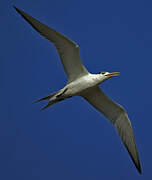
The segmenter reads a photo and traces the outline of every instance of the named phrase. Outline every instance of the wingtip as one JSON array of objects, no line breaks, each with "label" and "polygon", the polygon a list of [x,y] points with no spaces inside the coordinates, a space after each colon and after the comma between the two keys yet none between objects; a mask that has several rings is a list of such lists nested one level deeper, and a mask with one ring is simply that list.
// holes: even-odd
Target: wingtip
[{"label": "wingtip", "polygon": [[142,173],[142,171],[140,163],[139,164],[137,168],[138,171],[141,175]]},{"label": "wingtip", "polygon": [[139,157],[137,150],[136,148],[136,154],[137,158],[135,161],[135,159],[131,152],[125,144],[124,144],[133,162],[136,168],[140,175],[141,173],[142,175],[142,170]]},{"label": "wingtip", "polygon": [[140,168],[138,171],[140,175],[142,174],[142,170]]},{"label": "wingtip", "polygon": [[137,162],[132,159],[140,175],[141,173],[142,175],[142,170],[140,161],[139,156],[137,151],[137,159],[138,157]]},{"label": "wingtip", "polygon": [[17,12],[22,16],[23,16],[24,12],[16,7],[16,6],[13,5],[13,7],[16,11]]},{"label": "wingtip", "polygon": [[19,9],[14,5],[13,6],[13,7],[18,13]]},{"label": "wingtip", "polygon": [[136,148],[137,162],[135,159],[132,155],[127,146],[126,149],[128,150],[128,154],[129,153],[132,160],[136,168],[140,175],[141,173],[142,175],[142,170],[139,157],[137,150]]}]

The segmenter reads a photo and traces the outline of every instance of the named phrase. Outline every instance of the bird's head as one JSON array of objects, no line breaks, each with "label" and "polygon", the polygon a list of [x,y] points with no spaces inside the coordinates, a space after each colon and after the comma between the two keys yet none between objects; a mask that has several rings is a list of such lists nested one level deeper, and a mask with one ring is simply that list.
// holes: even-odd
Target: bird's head
[{"label": "bird's head", "polygon": [[121,73],[117,72],[111,72],[113,73],[106,72],[101,72],[99,73],[98,73],[100,78],[102,81],[102,82],[110,78],[110,77],[117,76]]}]

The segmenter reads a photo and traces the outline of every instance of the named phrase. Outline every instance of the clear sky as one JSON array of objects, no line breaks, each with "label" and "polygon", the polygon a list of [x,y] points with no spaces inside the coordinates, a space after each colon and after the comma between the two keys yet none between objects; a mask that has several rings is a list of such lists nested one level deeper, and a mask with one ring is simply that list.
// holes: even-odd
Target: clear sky
[{"label": "clear sky", "polygon": [[[1,24],[0,29],[0,41],[1,51],[0,56],[1,88],[1,93],[0,148],[0,179],[5,180],[13,179],[18,180],[90,180],[113,179],[121,180],[124,179],[142,179],[146,180],[152,178],[151,151],[152,153],[152,120],[151,116],[152,106],[152,38],[152,6],[151,1],[130,0],[126,1],[119,0],[108,0],[104,1],[98,0],[89,1],[75,0],[37,0],[33,1],[15,0],[13,1],[1,1],[0,20]],[[143,174],[139,175],[128,154],[111,124],[98,112],[80,97],[75,97],[61,102],[42,112],[40,110],[46,103],[33,104],[34,101],[53,92],[58,90],[64,86],[66,82],[66,77],[55,49],[51,44],[37,33],[11,6],[14,5],[58,31],[64,34],[79,44],[81,57],[84,64],[90,72],[94,73],[102,71],[118,71],[122,74],[118,77],[112,78],[100,86],[107,95],[125,107],[131,120],[137,144],[143,172]]]}]

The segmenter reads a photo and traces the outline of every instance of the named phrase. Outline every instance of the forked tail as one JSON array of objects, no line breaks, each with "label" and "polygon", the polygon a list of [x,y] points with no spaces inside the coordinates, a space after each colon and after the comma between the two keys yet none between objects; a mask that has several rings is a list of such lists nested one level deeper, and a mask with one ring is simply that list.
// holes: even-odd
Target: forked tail
[{"label": "forked tail", "polygon": [[60,90],[56,92],[42,98],[41,98],[34,102],[35,103],[36,103],[40,102],[44,100],[48,100],[49,101],[47,105],[42,108],[41,110],[43,110],[56,103],[65,99],[61,96],[67,91],[67,89],[63,89],[61,90]]},{"label": "forked tail", "polygon": [[[39,99],[34,102],[35,103],[36,103],[40,102],[44,100],[48,100],[49,101],[47,105],[42,108],[41,110],[43,110],[54,104],[58,102],[59,100],[52,98],[57,95],[59,91],[54,93],[53,93],[49,95]],[[51,98],[53,99],[55,100],[51,100]]]},{"label": "forked tail", "polygon": [[58,94],[58,92],[54,92],[56,93],[53,93],[49,95],[39,99],[34,102],[35,103],[41,102],[41,101],[45,100],[49,100],[50,99],[57,94]]}]

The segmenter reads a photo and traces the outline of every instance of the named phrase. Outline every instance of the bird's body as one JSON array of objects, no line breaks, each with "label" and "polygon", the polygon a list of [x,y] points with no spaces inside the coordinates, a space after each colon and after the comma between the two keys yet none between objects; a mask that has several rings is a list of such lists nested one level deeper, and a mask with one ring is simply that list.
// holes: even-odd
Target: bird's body
[{"label": "bird's body", "polygon": [[52,105],[58,102],[67,98],[69,98],[73,96],[82,96],[82,97],[93,88],[98,86],[101,82],[105,80],[106,79],[102,76],[98,74],[93,74],[89,73],[69,83],[63,88],[57,92],[53,93],[53,97],[51,93],[51,95],[40,99],[35,102],[38,102],[42,100],[49,100],[49,103],[44,107],[41,109],[43,110]]},{"label": "bird's body", "polygon": [[103,93],[101,89],[99,88],[99,84],[103,82],[112,76],[116,76],[120,73],[114,72],[115,73],[103,72],[97,74],[93,74],[89,73],[82,63],[80,58],[78,45],[63,35],[57,32],[51,28],[45,25],[18,8],[14,7],[19,14],[26,20],[43,36],[47,39],[54,44],[58,52],[64,69],[67,75],[68,79],[66,86],[62,89],[38,100],[35,102],[39,102],[43,100],[48,100],[48,104],[42,109],[44,109],[58,102],[70,97],[75,96],[80,96],[82,97],[98,110],[113,124],[119,135],[130,155],[137,169],[141,174],[141,168],[138,154],[134,136],[131,124],[127,114],[123,107],[113,101]]},{"label": "bird's body", "polygon": [[81,78],[76,79],[75,81],[71,82],[64,87],[68,89],[65,94],[69,96],[76,96],[83,95],[86,91],[95,86],[96,86],[101,83],[103,79],[100,75],[96,74],[90,74],[90,73],[86,75],[81,77]]}]

